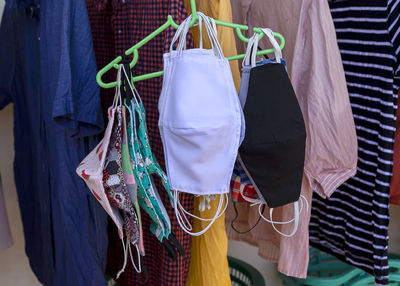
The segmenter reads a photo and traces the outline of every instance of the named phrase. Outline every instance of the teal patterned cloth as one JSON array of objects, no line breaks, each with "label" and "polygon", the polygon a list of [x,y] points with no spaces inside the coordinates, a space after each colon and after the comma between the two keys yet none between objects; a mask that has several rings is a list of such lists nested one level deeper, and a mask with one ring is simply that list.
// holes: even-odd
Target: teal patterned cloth
[{"label": "teal patterned cloth", "polygon": [[171,231],[171,225],[169,217],[161,200],[152,177],[152,175],[157,175],[161,180],[171,200],[171,205],[173,202],[173,198],[166,175],[157,162],[150,148],[145,121],[145,111],[142,103],[139,97],[139,101],[132,101],[130,106],[125,105],[129,113],[129,120],[127,124],[127,129],[129,144],[129,152],[134,175],[138,186],[137,193],[138,201],[141,208],[150,216],[153,221],[150,226],[151,231],[161,242],[164,238],[168,238]]}]

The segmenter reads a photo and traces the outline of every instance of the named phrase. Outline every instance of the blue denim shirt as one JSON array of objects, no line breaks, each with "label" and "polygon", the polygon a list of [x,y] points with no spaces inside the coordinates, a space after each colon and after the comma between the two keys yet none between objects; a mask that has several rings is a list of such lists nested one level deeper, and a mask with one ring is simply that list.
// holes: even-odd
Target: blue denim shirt
[{"label": "blue denim shirt", "polygon": [[107,245],[106,214],[90,193],[84,183],[75,173],[76,167],[85,156],[97,143],[96,135],[103,129],[99,92],[95,79],[96,67],[85,1],[71,0],[60,1],[44,0],[40,1],[40,13],[37,0],[25,1],[9,0],[6,4],[0,29],[0,109],[12,102],[14,106],[14,140],[15,150],[14,173],[23,224],[26,245],[25,249],[33,271],[43,285],[72,286],[105,285],[104,272]]}]

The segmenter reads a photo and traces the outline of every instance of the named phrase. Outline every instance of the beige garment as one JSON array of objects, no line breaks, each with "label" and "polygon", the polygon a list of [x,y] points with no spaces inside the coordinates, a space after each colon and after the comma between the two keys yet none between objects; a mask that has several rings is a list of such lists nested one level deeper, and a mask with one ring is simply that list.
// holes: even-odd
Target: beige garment
[{"label": "beige garment", "polygon": [[[324,197],[329,197],[342,183],[355,174],[357,161],[357,141],[345,78],[334,27],[327,0],[231,0],[235,22],[257,27],[267,27],[284,35],[287,43],[282,53],[287,62],[288,71],[302,111],[306,125],[307,133],[305,167],[301,193],[311,204],[312,190]],[[308,263],[308,230],[311,208],[301,213],[299,227],[296,234],[290,238],[282,237],[272,229],[271,225],[263,221],[247,235],[239,235],[229,226],[234,214],[230,205],[227,215],[228,238],[246,241],[259,247],[259,256],[278,263],[278,270],[287,275],[302,278],[306,278]],[[238,224],[241,230],[246,230],[255,223],[259,216],[257,207],[241,206]],[[293,218],[293,206],[291,204],[274,210],[274,221],[287,220]],[[285,233],[290,233],[294,224],[287,224],[280,229]],[[268,45],[265,38],[260,46],[267,49]],[[243,51],[245,47],[238,45],[238,50]],[[267,208],[263,214],[270,214]]]}]

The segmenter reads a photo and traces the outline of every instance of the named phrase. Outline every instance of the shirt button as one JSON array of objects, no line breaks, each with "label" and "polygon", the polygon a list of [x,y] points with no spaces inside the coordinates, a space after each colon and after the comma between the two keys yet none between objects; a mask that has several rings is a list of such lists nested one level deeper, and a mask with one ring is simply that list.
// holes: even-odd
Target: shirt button
[{"label": "shirt button", "polygon": [[121,34],[123,32],[120,30],[118,30],[118,34]]}]

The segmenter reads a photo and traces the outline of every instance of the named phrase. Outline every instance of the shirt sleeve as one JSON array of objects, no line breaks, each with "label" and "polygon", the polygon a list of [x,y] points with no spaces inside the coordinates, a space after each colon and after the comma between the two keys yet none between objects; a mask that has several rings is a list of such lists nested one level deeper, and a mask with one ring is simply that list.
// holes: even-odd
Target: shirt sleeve
[{"label": "shirt sleeve", "polygon": [[304,1],[307,5],[302,7],[299,29],[296,42],[292,66],[292,83],[296,92],[305,120],[307,133],[305,165],[305,172],[313,190],[323,197],[329,197],[339,186],[356,173],[357,155],[357,140],[355,126],[349,99],[342,61],[337,42],[335,30],[327,1]]},{"label": "shirt sleeve", "polygon": [[15,43],[14,40],[14,29],[13,17],[16,10],[11,8],[6,5],[3,14],[2,20],[0,26],[0,68],[0,109],[4,108],[7,105],[12,102],[12,94],[11,89],[14,76],[15,64],[15,47],[13,47]]},{"label": "shirt sleeve", "polygon": [[388,14],[387,19],[388,27],[388,31],[391,43],[393,48],[394,57],[394,76],[399,76],[400,68],[400,1],[390,0],[388,2],[388,10],[387,8]]},{"label": "shirt sleeve", "polygon": [[[54,88],[54,95],[52,115],[54,121],[66,127],[72,137],[83,137],[98,134],[103,130],[103,120],[100,102],[100,97],[99,88],[96,82],[96,78],[97,70],[88,16],[84,1],[55,1],[54,7],[45,7],[43,12],[45,21],[50,29],[59,28],[59,32],[47,34],[46,39],[42,39],[41,46],[41,52],[52,53],[57,49],[53,47],[59,47],[56,53],[59,53],[58,62],[50,61],[57,64],[53,67],[49,67],[46,71],[47,79],[53,79],[58,84],[50,88]],[[53,21],[62,21],[59,26],[50,25]],[[58,20],[54,18],[58,15]],[[55,70],[55,75],[51,74]],[[51,42],[50,48],[48,47]]]}]

